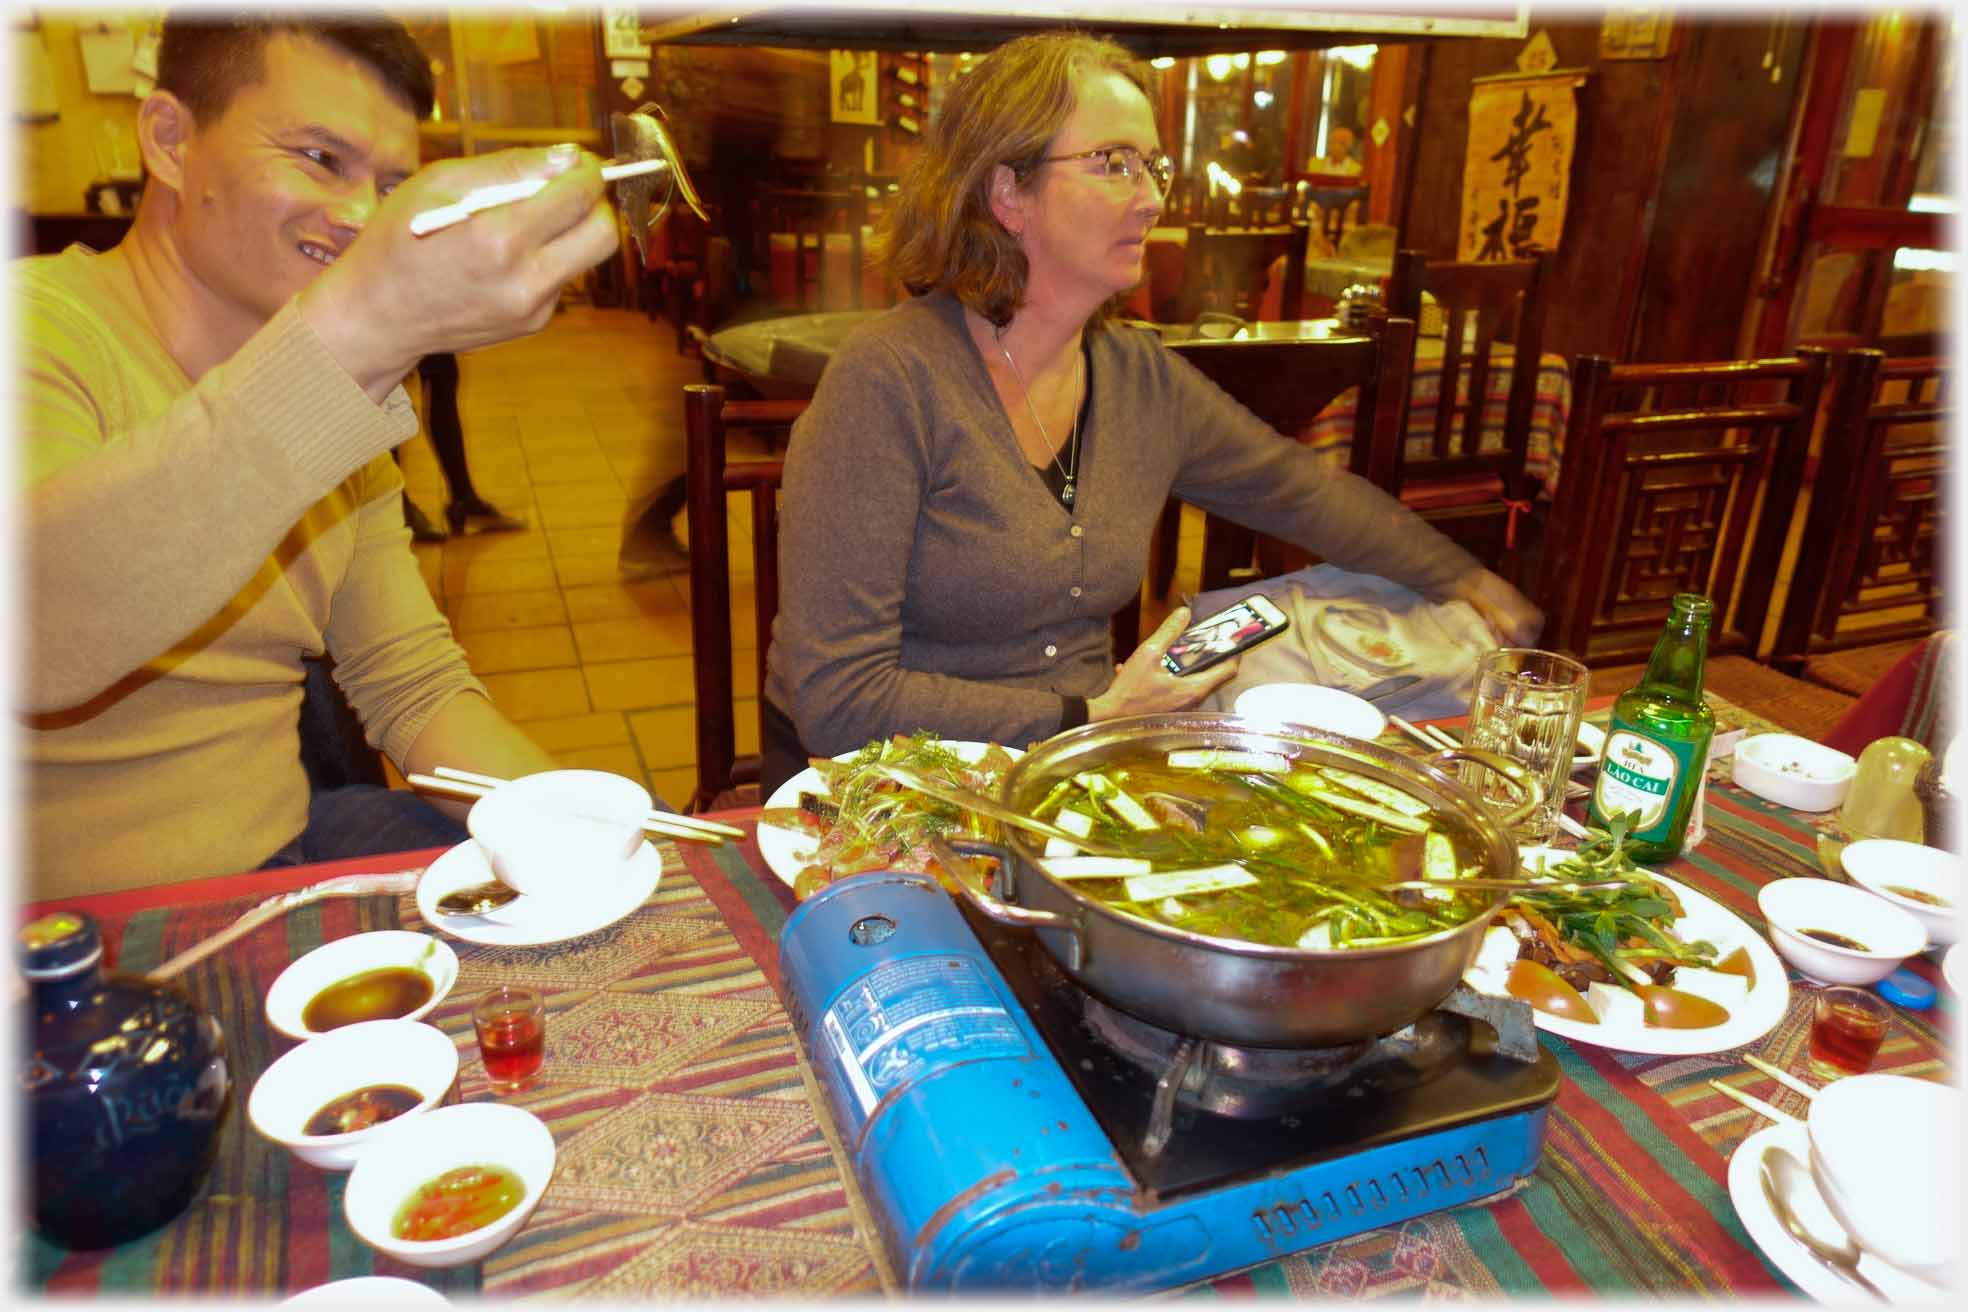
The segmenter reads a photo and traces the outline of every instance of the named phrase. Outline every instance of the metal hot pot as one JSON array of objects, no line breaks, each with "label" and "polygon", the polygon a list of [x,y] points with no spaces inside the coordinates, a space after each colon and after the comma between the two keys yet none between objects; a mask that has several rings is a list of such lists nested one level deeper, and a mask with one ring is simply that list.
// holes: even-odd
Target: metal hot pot
[{"label": "metal hot pot", "polygon": [[[1487,927],[1510,894],[1498,890],[1484,911],[1460,926],[1396,946],[1349,949],[1286,948],[1200,935],[1119,913],[1050,876],[1037,864],[1045,840],[1011,830],[1004,846],[964,841],[953,847],[1000,857],[995,889],[987,893],[963,878],[955,881],[979,912],[1002,923],[1030,928],[1067,975],[1113,1006],[1167,1029],[1233,1045],[1280,1048],[1336,1046],[1395,1032],[1428,1012],[1450,993],[1475,958]],[[1187,712],[1099,721],[1054,737],[1019,760],[1001,782],[1000,801],[1028,815],[1060,779],[1135,752],[1203,748],[1271,752],[1352,770],[1408,791],[1476,833],[1485,877],[1509,878],[1517,874],[1517,847],[1506,827],[1536,803],[1537,782],[1512,761],[1475,748],[1453,748],[1422,761],[1358,740],[1310,728],[1281,729],[1218,713]],[[1514,781],[1528,800],[1512,814],[1496,817],[1442,767],[1461,759],[1474,760]]]}]

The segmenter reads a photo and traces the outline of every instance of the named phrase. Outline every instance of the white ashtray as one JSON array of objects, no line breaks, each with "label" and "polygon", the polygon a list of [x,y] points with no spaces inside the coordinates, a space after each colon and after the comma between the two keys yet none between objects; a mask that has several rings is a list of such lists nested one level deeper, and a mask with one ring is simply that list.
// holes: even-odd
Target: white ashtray
[{"label": "white ashtray", "polygon": [[1744,739],[1734,751],[1733,779],[1738,785],[1764,799],[1803,812],[1823,812],[1833,810],[1843,802],[1857,769],[1853,757],[1808,739],[1786,733],[1758,734]]}]

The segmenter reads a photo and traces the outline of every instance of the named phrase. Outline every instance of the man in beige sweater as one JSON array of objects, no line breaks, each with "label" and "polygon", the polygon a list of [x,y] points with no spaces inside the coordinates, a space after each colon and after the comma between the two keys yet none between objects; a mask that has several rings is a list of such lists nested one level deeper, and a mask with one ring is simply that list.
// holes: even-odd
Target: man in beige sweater
[{"label": "man in beige sweater", "polygon": [[[303,656],[326,652],[371,741],[409,772],[444,763],[512,777],[553,763],[491,705],[422,584],[400,508],[401,478],[387,453],[417,430],[401,381],[425,353],[470,349],[539,330],[551,315],[563,283],[610,254],[618,241],[595,161],[571,147],[512,151],[418,168],[418,122],[433,104],[428,61],[399,23],[345,12],[330,17],[174,15],[166,24],[156,91],[141,105],[138,137],[148,177],[132,230],[118,247],[19,261],[10,272],[22,360],[16,383],[28,571],[23,700],[27,893],[40,898],[455,840],[458,824],[407,793],[311,796],[297,751]],[[545,176],[543,191],[420,240],[408,232],[410,218],[488,184]]]}]

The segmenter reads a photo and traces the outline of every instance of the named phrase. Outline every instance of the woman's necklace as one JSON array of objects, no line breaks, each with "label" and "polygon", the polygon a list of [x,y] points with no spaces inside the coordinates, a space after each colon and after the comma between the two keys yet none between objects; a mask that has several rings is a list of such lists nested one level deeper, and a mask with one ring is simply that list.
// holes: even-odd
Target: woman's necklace
[{"label": "woman's necklace", "polygon": [[1074,505],[1080,430],[1079,407],[1077,403],[1079,392],[1079,371],[1083,363],[1076,351],[1074,396],[1076,401],[1073,425],[1069,437],[1067,462],[1062,466],[1049,434],[1032,401],[1029,388],[1015,362],[1000,339],[997,343],[1001,353],[1020,385],[1028,412],[1040,432],[1046,448],[1051,453],[1052,463],[1064,479],[1058,500],[1069,509]]}]

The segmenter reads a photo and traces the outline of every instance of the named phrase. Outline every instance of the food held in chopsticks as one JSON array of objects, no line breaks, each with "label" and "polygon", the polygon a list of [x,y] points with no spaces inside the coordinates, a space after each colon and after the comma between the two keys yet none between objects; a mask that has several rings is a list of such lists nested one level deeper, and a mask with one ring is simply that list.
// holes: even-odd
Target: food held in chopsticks
[{"label": "food held in chopsticks", "polygon": [[[1378,947],[1410,940],[1464,923],[1493,905],[1493,894],[1456,889],[1457,880],[1481,873],[1477,837],[1417,796],[1357,772],[1258,751],[1139,749],[1059,781],[1033,814],[1130,854],[1125,858],[1081,856],[1056,839],[1042,862],[1047,874],[1126,914],[1208,936],[1305,949]],[[1440,887],[1390,888],[1386,885],[1418,880],[1439,882]]]},{"label": "food held in chopsticks", "polygon": [[1725,1023],[1754,983],[1748,952],[1739,948],[1724,957],[1710,941],[1682,939],[1673,928],[1685,913],[1673,890],[1633,864],[1625,843],[1627,826],[1617,818],[1609,831],[1594,830],[1576,852],[1556,863],[1539,860],[1533,872],[1568,881],[1621,881],[1614,889],[1528,889],[1518,895],[1489,932],[1475,968],[1478,974],[1548,1014],[1586,1023],[1629,1023],[1660,1028],[1704,1028]]},{"label": "food held in chopsticks", "polygon": [[911,792],[879,772],[878,765],[899,765],[972,791],[992,794],[1013,757],[1002,747],[991,743],[976,761],[968,761],[939,736],[926,732],[874,741],[846,760],[814,759],[811,764],[826,787],[825,794],[801,793],[799,807],[766,808],[758,823],[808,834],[821,840],[794,880],[794,892],[802,899],[842,877],[871,870],[930,872],[934,862],[925,844],[931,836],[987,834],[986,823],[951,805]]}]

